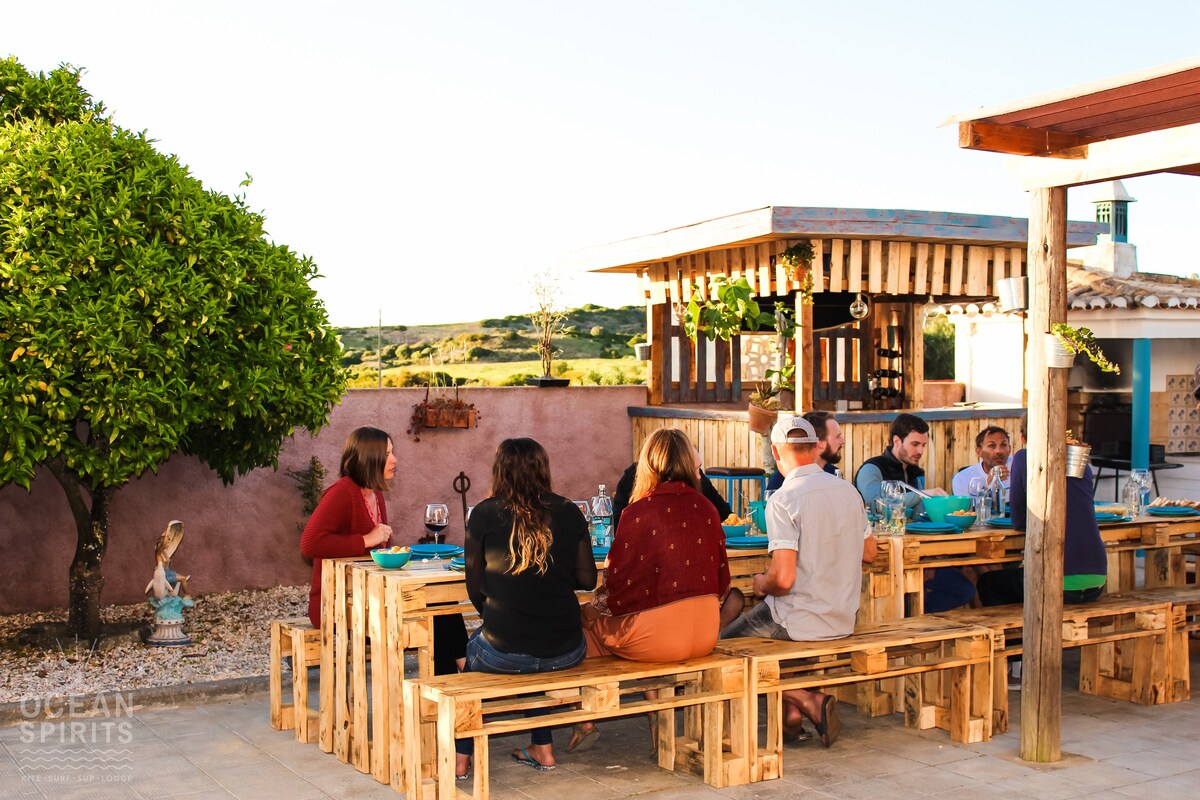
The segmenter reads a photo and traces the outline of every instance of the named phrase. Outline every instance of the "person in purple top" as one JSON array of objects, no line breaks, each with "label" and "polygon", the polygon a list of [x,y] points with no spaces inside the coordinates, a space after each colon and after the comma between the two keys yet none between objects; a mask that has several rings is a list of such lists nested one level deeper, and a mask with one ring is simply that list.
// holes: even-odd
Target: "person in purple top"
[{"label": "person in purple top", "polygon": [[[1089,466],[1083,478],[1067,478],[1066,518],[1063,555],[1064,563],[1063,598],[1066,603],[1089,602],[1102,595],[1107,575],[1107,554],[1096,522],[1092,489],[1094,479]],[[978,578],[977,589],[982,605],[987,606],[1024,602],[1024,568],[1017,567],[985,573]],[[1027,523],[1027,451],[1023,448],[1013,456],[1010,497],[1013,529],[1024,531]],[[1020,432],[1023,445],[1026,437],[1026,419],[1022,418]]]}]

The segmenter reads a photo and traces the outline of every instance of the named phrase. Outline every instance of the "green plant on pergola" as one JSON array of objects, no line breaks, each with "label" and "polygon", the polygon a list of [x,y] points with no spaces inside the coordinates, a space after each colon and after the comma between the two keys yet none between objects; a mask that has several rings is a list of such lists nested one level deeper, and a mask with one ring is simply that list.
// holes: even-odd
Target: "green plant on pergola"
[{"label": "green plant on pergola", "polygon": [[28,488],[42,466],[62,485],[77,528],[77,545],[69,571],[69,629],[88,639],[98,636],[102,561],[109,537],[109,507],[116,492],[129,481],[180,453],[197,457],[228,482],[256,467],[277,465],[281,445],[299,426],[313,432],[324,426],[345,385],[339,345],[309,281],[317,275],[313,262],[267,240],[261,216],[248,210],[242,200],[207,190],[174,157],[158,153],[145,136],[117,128],[79,84],[79,71],[65,66],[48,74],[30,74],[13,57],[0,62],[0,371],[0,481]]}]

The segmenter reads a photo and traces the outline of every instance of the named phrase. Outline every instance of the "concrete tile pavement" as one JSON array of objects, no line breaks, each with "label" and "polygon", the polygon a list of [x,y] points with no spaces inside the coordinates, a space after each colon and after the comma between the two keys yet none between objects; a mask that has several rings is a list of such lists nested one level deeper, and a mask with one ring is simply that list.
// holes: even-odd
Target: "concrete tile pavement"
[{"label": "concrete tile pavement", "polygon": [[[647,727],[639,718],[606,723],[596,748],[583,754],[568,754],[562,748],[558,770],[542,774],[511,761],[508,752],[527,743],[525,735],[494,740],[491,753],[493,796],[498,800],[606,800],[636,796],[658,800],[767,800],[778,798],[873,800],[894,797],[995,798],[1194,799],[1200,791],[1200,695],[1185,703],[1147,707],[1083,695],[1068,687],[1063,694],[1063,750],[1072,756],[1058,765],[1030,765],[1019,760],[1019,693],[1011,694],[1013,725],[1008,733],[977,745],[955,745],[941,732],[904,730],[899,715],[870,720],[842,705],[843,738],[828,751],[811,741],[786,749],[782,780],[718,790],[691,778],[658,770],[647,755]],[[290,734],[270,729],[266,696],[249,699],[153,709],[119,709],[112,717],[27,723],[0,729],[0,798],[235,798],[239,800],[333,798],[395,798],[398,793],[309,745],[297,744]],[[1064,687],[1077,684],[1068,656]],[[1200,669],[1193,655],[1193,685],[1199,687]]]}]

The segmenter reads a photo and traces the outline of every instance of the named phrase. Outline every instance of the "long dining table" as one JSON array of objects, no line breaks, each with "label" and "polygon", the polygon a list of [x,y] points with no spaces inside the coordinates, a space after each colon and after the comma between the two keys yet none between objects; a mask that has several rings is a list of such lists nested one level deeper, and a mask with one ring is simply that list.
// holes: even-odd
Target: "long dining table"
[{"label": "long dining table", "polygon": [[[859,615],[860,621],[879,621],[923,614],[923,587],[925,570],[946,567],[1019,564],[1024,558],[1025,531],[977,525],[962,533],[941,534],[915,533],[877,536],[878,548],[876,559],[866,570]],[[1107,592],[1123,592],[1139,589],[1184,585],[1187,576],[1186,551],[1200,546],[1200,517],[1168,517],[1143,515],[1129,521],[1100,525],[1099,530],[1107,551],[1108,573]],[[1138,577],[1137,554],[1144,553],[1142,577]]]},{"label": "long dining table", "polygon": [[[321,749],[382,783],[403,787],[403,711],[401,701],[406,655],[415,655],[417,677],[433,676],[433,618],[443,614],[475,615],[468,597],[464,574],[436,564],[412,563],[403,569],[385,570],[369,559],[326,559],[322,564],[321,625],[321,668],[318,741]],[[750,597],[753,574],[766,570],[769,559],[766,547],[727,550],[732,584]],[[591,599],[591,592],[577,592],[581,603]]]}]

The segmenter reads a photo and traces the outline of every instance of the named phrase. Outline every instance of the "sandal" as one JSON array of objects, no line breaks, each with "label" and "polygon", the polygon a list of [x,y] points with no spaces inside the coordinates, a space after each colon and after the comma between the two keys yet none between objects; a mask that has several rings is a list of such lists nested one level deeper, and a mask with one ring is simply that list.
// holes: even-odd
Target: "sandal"
[{"label": "sandal", "polygon": [[831,695],[826,695],[822,703],[821,719],[817,722],[816,731],[821,740],[824,747],[829,748],[836,740],[840,732],[840,719],[838,714],[837,699]]},{"label": "sandal", "polygon": [[568,752],[580,752],[588,750],[593,746],[600,736],[600,730],[593,724],[589,730],[582,724],[578,724],[574,726],[572,737],[566,747]]},{"label": "sandal", "polygon": [[511,755],[514,761],[521,764],[529,766],[539,771],[549,771],[555,769],[557,765],[549,765],[540,763],[529,755],[526,749],[523,748],[518,750],[514,750]]}]

